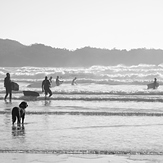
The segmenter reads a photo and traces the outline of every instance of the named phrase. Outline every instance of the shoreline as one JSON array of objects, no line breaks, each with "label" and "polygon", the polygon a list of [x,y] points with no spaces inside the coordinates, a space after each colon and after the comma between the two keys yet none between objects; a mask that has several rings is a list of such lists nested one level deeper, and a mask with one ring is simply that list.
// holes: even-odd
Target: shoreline
[{"label": "shoreline", "polygon": [[102,155],[106,156],[113,155],[121,155],[126,156],[130,155],[135,156],[140,156],[149,155],[153,156],[156,155],[163,156],[163,152],[145,151],[130,151],[132,150],[126,151],[117,151],[101,150],[66,150],[62,149],[58,150],[32,150],[34,149],[28,150],[20,150],[22,149],[14,150],[15,149],[11,150],[4,150],[0,149],[0,153],[16,153],[20,154],[18,153],[25,154],[44,154],[42,155],[46,154],[59,155]]},{"label": "shoreline", "polygon": [[107,162],[114,163],[146,163],[150,162],[159,163],[163,161],[163,155],[107,155],[89,154],[45,154],[27,153],[1,153],[0,151],[0,162],[7,162],[20,163],[24,162],[28,163],[32,162],[43,163],[52,163],[56,162],[63,163],[109,163]]}]

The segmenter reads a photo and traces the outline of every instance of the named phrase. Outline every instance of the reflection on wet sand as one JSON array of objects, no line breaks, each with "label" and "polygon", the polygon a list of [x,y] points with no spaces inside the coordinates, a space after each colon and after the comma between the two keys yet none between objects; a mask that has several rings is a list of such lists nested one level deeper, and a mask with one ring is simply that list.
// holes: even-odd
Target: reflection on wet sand
[{"label": "reflection on wet sand", "polygon": [[18,127],[20,126],[12,126],[12,134],[14,137],[17,136],[23,136],[24,138],[25,134],[25,127],[24,126]]}]

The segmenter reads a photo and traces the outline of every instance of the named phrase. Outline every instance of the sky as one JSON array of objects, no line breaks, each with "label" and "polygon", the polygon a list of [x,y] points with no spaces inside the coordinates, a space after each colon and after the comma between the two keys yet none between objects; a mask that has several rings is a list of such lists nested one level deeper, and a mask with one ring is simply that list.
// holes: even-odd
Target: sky
[{"label": "sky", "polygon": [[38,43],[57,48],[65,48],[71,50],[78,49],[87,46],[99,48],[112,49],[114,48],[119,49],[124,49],[128,50],[138,48],[146,48],[163,49],[163,0],[0,0],[0,39],[8,39],[15,40],[25,45],[29,45]]}]

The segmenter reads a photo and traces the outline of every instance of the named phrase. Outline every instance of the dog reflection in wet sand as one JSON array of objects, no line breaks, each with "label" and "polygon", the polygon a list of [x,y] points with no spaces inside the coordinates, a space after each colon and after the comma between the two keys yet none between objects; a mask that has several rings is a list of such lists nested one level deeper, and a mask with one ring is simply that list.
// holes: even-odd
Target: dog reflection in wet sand
[{"label": "dog reflection in wet sand", "polygon": [[12,124],[14,129],[14,124],[16,121],[17,119],[17,124],[18,128],[20,128],[20,124],[22,123],[22,127],[24,127],[25,112],[25,110],[28,106],[27,102],[24,101],[20,103],[19,106],[20,107],[14,107],[12,110]]}]

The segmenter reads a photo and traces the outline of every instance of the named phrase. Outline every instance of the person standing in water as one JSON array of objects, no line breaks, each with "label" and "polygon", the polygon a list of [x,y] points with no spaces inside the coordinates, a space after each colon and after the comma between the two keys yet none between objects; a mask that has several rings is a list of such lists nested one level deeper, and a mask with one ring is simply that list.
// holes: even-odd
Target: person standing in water
[{"label": "person standing in water", "polygon": [[51,88],[52,86],[52,77],[51,75],[49,79],[50,85]]},{"label": "person standing in water", "polygon": [[4,81],[4,86],[6,90],[6,94],[4,98],[5,101],[9,94],[9,98],[11,102],[12,96],[12,83],[10,78],[10,74],[8,73],[7,73],[5,78]]},{"label": "person standing in water", "polygon": [[56,81],[56,86],[58,86],[64,82],[58,78],[60,77],[58,76],[57,76]]},{"label": "person standing in water", "polygon": [[153,89],[156,89],[158,87],[157,84],[157,80],[158,79],[154,78],[154,84],[153,82],[154,86]]},{"label": "person standing in water", "polygon": [[78,84],[76,82],[77,78],[76,76],[72,81],[71,85],[73,85]]},{"label": "person standing in water", "polygon": [[45,92],[45,96],[47,96],[49,93],[49,97],[53,96],[52,95],[52,91],[50,89],[51,84],[50,83],[46,75],[45,78],[42,83],[42,92]]}]

